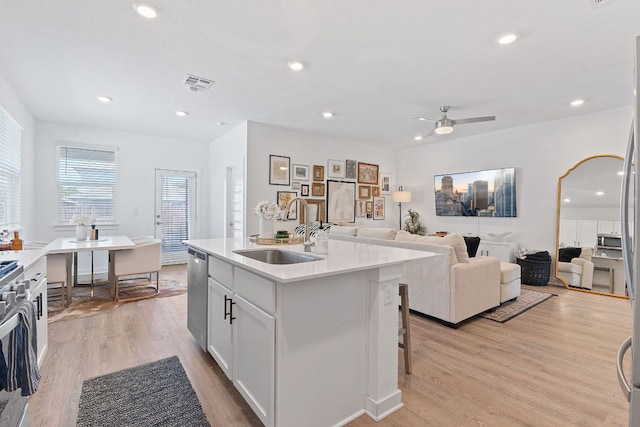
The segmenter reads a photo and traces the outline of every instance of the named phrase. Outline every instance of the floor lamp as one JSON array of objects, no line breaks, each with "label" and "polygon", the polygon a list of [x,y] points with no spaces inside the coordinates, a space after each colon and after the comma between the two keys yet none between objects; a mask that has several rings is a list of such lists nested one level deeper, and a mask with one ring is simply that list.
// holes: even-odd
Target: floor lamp
[{"label": "floor lamp", "polygon": [[393,202],[397,202],[399,205],[399,211],[400,215],[399,220],[399,229],[402,230],[402,203],[406,203],[411,202],[411,191],[403,191],[403,187],[401,185],[398,191],[393,192],[392,197]]}]

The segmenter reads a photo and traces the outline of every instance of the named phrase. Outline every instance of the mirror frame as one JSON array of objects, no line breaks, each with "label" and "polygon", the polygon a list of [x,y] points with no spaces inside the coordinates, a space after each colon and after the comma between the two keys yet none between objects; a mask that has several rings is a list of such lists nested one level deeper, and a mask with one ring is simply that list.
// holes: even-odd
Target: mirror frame
[{"label": "mirror frame", "polygon": [[618,159],[624,162],[624,158],[621,156],[613,154],[598,154],[582,159],[558,178],[557,191],[556,232],[554,271],[554,277],[562,283],[566,289],[573,291],[588,293],[607,296],[624,299],[628,299],[628,296],[585,289],[574,288],[569,286],[565,280],[558,276],[559,244],[560,221],[561,199],[562,180],[582,164],[590,160],[597,158],[608,157]]}]

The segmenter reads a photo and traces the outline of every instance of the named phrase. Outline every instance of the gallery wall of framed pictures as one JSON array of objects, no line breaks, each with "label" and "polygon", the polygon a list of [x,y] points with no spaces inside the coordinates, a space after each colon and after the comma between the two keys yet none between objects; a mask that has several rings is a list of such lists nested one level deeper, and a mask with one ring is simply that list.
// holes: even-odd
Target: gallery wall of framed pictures
[{"label": "gallery wall of framed pictures", "polygon": [[[275,191],[275,200],[282,209],[293,199],[299,195],[311,205],[310,220],[334,223],[352,223],[357,219],[385,220],[386,196],[391,195],[391,174],[381,172],[378,164],[351,159],[332,158],[313,164],[300,163],[286,155],[271,154],[269,158],[269,185],[282,186]],[[304,220],[304,214],[299,203],[295,203],[291,208],[287,219],[297,219]]]}]

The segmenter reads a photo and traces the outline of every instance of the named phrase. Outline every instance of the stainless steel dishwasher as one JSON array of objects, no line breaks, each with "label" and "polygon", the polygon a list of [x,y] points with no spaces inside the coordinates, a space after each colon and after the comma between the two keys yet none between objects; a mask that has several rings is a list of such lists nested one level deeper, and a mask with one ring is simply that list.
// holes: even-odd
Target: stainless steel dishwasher
[{"label": "stainless steel dishwasher", "polygon": [[192,248],[188,248],[188,288],[187,311],[187,326],[189,330],[199,343],[203,350],[207,351],[207,319],[208,315],[207,311],[208,301],[208,257],[206,253],[196,250]]}]

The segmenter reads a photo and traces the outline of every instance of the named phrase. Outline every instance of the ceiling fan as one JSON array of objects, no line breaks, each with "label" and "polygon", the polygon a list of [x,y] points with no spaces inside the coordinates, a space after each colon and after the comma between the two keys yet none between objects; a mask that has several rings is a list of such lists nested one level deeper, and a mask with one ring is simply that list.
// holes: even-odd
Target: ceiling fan
[{"label": "ceiling fan", "polygon": [[443,106],[439,108],[442,113],[441,119],[432,119],[421,117],[417,117],[418,120],[435,122],[435,128],[424,137],[428,137],[434,134],[444,135],[453,132],[454,125],[464,124],[488,121],[492,121],[495,120],[495,116],[476,117],[460,119],[450,119],[446,116],[450,108],[449,106]]}]

